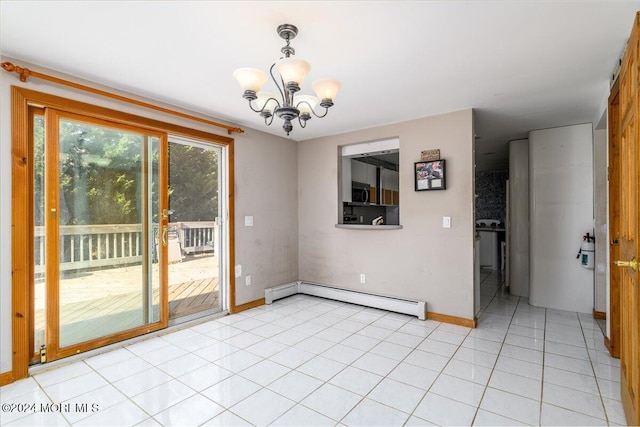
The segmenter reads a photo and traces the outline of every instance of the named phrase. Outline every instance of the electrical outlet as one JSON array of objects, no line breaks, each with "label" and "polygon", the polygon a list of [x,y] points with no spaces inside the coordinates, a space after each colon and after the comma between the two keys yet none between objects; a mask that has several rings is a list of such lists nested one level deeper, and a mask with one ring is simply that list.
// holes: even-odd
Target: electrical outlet
[{"label": "electrical outlet", "polygon": [[252,280],[251,275],[247,275],[246,277],[245,275],[245,284],[246,286],[250,286],[252,282]]},{"label": "electrical outlet", "polygon": [[366,282],[366,278],[365,274],[360,274],[360,282],[361,284],[365,284]]}]

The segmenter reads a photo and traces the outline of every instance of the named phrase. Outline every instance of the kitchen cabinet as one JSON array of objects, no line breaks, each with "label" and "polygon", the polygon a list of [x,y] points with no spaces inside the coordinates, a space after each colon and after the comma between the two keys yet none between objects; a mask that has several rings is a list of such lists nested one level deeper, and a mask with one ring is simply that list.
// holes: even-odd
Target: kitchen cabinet
[{"label": "kitchen cabinet", "polygon": [[388,169],[383,168],[381,171],[381,179],[382,187],[389,190],[395,191],[399,191],[399,176],[398,172]]},{"label": "kitchen cabinet", "polygon": [[359,161],[351,159],[351,180],[357,182],[364,183],[366,179],[366,175],[365,164]]},{"label": "kitchen cabinet", "polygon": [[352,202],[352,159],[342,157],[342,167],[341,171],[342,175],[342,194],[343,202]]},{"label": "kitchen cabinet", "polygon": [[479,230],[478,232],[480,239],[479,245],[480,261],[480,267],[488,267],[494,270],[499,270],[500,268],[499,246],[498,241],[498,233],[495,231],[491,231]]},{"label": "kitchen cabinet", "polygon": [[377,167],[373,165],[362,162],[357,160],[351,159],[351,180],[357,182],[369,184],[369,185],[374,187],[378,184],[376,184]]},{"label": "kitchen cabinet", "polygon": [[381,187],[382,187],[380,204],[389,205],[399,205],[399,175],[397,171],[381,168]]},{"label": "kitchen cabinet", "polygon": [[377,167],[373,165],[367,164],[365,164],[365,168],[366,174],[365,172],[366,179],[365,183],[367,183],[373,187],[377,186]]}]

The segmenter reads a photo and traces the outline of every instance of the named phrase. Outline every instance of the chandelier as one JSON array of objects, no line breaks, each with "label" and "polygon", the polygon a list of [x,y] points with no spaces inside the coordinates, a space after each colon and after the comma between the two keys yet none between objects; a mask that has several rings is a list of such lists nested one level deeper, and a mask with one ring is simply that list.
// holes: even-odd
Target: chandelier
[{"label": "chandelier", "polygon": [[[250,109],[263,117],[267,126],[271,125],[275,115],[284,121],[283,128],[287,135],[293,130],[292,122],[297,118],[301,127],[305,128],[308,120],[314,116],[321,118],[326,116],[341,86],[339,81],[332,79],[322,79],[314,81],[311,86],[317,96],[298,93],[306,75],[310,70],[310,65],[306,61],[293,57],[295,50],[290,45],[290,41],[296,37],[298,30],[296,26],[289,24],[284,24],[277,27],[277,34],[286,41],[286,45],[280,49],[284,56],[270,66],[270,75],[280,93],[259,92],[261,88],[268,79],[267,74],[261,70],[250,68],[239,68],[232,73],[244,92],[242,97],[248,100]],[[319,116],[314,110],[318,104],[326,110]],[[279,75],[277,79],[274,73],[274,67]]]}]

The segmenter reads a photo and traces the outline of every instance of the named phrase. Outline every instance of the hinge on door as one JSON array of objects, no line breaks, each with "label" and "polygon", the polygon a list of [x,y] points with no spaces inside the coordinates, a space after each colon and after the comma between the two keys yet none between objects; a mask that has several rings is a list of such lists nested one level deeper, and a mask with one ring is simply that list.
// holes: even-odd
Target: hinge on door
[{"label": "hinge on door", "polygon": [[46,363],[47,359],[46,352],[46,347],[45,345],[41,345],[40,350],[40,363]]}]

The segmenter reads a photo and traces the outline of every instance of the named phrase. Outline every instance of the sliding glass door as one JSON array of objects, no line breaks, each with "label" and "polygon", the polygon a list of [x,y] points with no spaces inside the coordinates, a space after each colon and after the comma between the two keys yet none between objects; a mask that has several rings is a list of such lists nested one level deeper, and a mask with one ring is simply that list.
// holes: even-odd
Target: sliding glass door
[{"label": "sliding glass door", "polygon": [[141,129],[46,108],[44,116],[33,114],[33,149],[35,161],[33,166],[34,318],[33,354],[38,356],[43,349],[47,360],[53,360],[165,327],[168,323],[166,286],[169,237],[166,174],[166,136]]}]

